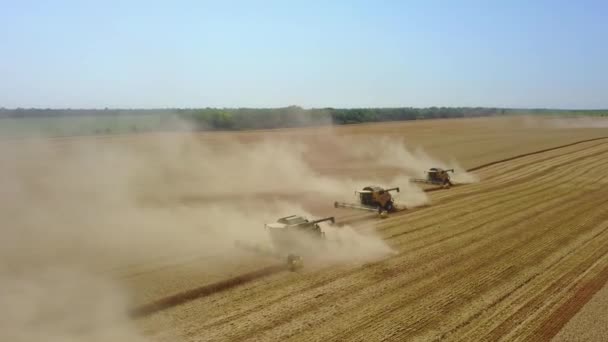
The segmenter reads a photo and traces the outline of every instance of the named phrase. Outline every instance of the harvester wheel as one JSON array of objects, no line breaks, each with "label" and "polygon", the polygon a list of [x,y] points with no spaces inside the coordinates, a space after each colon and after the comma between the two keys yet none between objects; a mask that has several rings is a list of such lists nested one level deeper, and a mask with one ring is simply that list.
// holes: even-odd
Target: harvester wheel
[{"label": "harvester wheel", "polygon": [[287,264],[290,271],[295,271],[300,268],[303,267],[303,261],[301,257],[293,254],[289,254],[287,257]]}]

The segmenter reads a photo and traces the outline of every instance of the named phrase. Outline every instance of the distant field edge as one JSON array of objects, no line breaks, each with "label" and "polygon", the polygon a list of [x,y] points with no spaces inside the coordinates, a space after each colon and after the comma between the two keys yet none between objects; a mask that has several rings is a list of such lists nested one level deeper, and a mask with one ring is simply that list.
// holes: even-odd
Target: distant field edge
[{"label": "distant field edge", "polygon": [[608,135],[604,137],[599,137],[582,140],[566,144],[535,151],[517,155],[503,159],[498,160],[487,163],[470,168],[465,171],[470,172],[475,171],[498,164],[518,159],[529,156],[543,153],[584,143],[595,141],[599,140],[608,139]]},{"label": "distant field edge", "polygon": [[[32,139],[62,139],[90,137],[95,138],[102,138],[131,135],[176,133],[207,134],[243,133],[252,132],[267,132],[291,130],[310,130],[340,127],[378,125],[397,123],[409,123],[430,121],[465,120],[488,118],[502,118],[516,115],[514,114],[496,115],[453,117],[426,117],[413,119],[364,121],[344,123],[336,122],[328,122],[299,125],[287,125],[231,128],[221,128],[202,125],[197,125],[187,121],[180,121],[188,124],[176,128],[157,126],[159,127],[134,130],[130,129],[128,124],[119,129],[102,126],[90,127],[86,129],[66,129],[60,133],[45,132],[45,127],[38,127],[34,129],[26,128],[25,133],[15,134],[5,134],[0,126],[0,141],[18,141]],[[22,120],[49,120],[67,118],[74,120],[92,119],[92,116],[77,117],[73,116],[61,117],[40,117],[24,118],[0,117],[0,124],[5,120],[12,120],[18,122]],[[120,118],[106,117],[110,122],[117,123],[111,120],[119,120]]]}]

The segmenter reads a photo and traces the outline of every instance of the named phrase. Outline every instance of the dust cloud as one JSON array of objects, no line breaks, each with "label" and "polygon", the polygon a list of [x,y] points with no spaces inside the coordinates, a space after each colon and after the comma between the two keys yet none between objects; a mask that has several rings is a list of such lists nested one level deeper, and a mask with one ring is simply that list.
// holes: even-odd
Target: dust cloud
[{"label": "dust cloud", "polygon": [[524,128],[536,128],[559,129],[595,128],[608,128],[608,118],[600,117],[581,116],[577,117],[568,117],[546,116],[524,116],[519,119]]},{"label": "dust cloud", "polygon": [[[113,270],[163,257],[203,255],[215,264],[252,256],[235,247],[234,240],[241,239],[257,244],[270,244],[262,224],[290,214],[310,215],[299,204],[294,194],[311,193],[326,199],[352,190],[353,180],[320,176],[302,159],[307,147],[301,144],[266,141],[244,144],[221,138],[209,145],[190,134],[157,134],[144,137],[103,137],[74,140],[69,139],[14,141],[0,145],[0,215],[4,220],[0,245],[0,300],[6,313],[0,321],[0,339],[15,341],[47,340],[51,341],[96,340],[134,341],[147,340],[128,318],[127,312],[133,306],[131,290],[111,274]],[[324,258],[332,262],[373,260],[390,254],[391,250],[382,240],[372,234],[363,234],[348,228],[328,228],[327,235],[342,247],[334,248]]]},{"label": "dust cloud", "polygon": [[124,309],[128,299],[124,290],[119,284],[104,277],[97,276],[86,270],[50,264],[45,267],[26,269],[21,265],[21,270],[12,270],[2,269],[0,275],[0,304],[5,312],[0,320],[0,338],[4,341],[100,341],[146,341],[131,323]]},{"label": "dust cloud", "polygon": [[401,196],[403,201],[410,206],[418,206],[428,202],[427,196],[416,186],[410,183],[411,179],[426,177],[426,171],[433,167],[445,169],[454,169],[454,173],[450,175],[452,180],[456,183],[466,184],[478,182],[478,177],[468,172],[454,160],[447,162],[434,158],[428,154],[420,147],[412,149],[408,147],[405,139],[399,138],[377,137],[363,137],[344,139],[341,143],[345,150],[352,154],[352,158],[369,161],[369,165],[377,165],[377,167],[393,168],[395,175],[390,183],[399,185],[402,189]]},{"label": "dust cloud", "polygon": [[608,119],[604,118],[580,117],[575,118],[554,118],[549,121],[549,125],[554,128],[560,129],[583,128],[608,128]]},{"label": "dust cloud", "polygon": [[465,184],[479,182],[478,178],[474,174],[469,173],[454,160],[447,163],[429,156],[422,148],[417,148],[412,151],[408,150],[405,141],[397,141],[390,144],[385,144],[387,148],[383,149],[382,160],[386,166],[401,167],[405,175],[409,178],[426,178],[425,171],[433,167],[445,169],[453,169],[454,173],[451,176],[452,181],[456,183],[461,183]]},{"label": "dust cloud", "polygon": [[360,263],[378,260],[397,253],[382,240],[375,235],[373,231],[366,232],[356,231],[351,226],[344,226],[337,228],[329,226],[324,231],[327,238],[327,247],[324,255],[322,253],[322,260],[337,263]]}]

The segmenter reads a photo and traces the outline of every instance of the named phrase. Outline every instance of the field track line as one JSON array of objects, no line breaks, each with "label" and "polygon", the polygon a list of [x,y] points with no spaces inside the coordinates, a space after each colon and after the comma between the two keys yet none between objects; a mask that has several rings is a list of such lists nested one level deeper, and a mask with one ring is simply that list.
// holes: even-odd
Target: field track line
[{"label": "field track line", "polygon": [[196,299],[210,295],[219,291],[225,290],[253,280],[258,279],[286,270],[286,265],[275,265],[244,274],[218,282],[206,285],[174,294],[140,306],[133,309],[130,313],[131,317],[136,318],[146,316],[156,312],[164,310],[187,302]]},{"label": "field track line", "polygon": [[603,288],[608,281],[608,265],[602,271],[590,280],[585,283],[582,287],[577,290],[573,296],[555,310],[536,331],[531,335],[541,340],[551,340],[562,328],[598,291]]},{"label": "field track line", "polygon": [[[575,265],[571,265],[568,272],[561,272],[559,277],[549,284],[537,289],[536,294],[532,295],[529,293],[521,295],[525,302],[520,305],[509,317],[505,319],[485,336],[483,340],[494,341],[501,339],[512,340],[518,336],[522,335],[521,329],[532,320],[539,316],[543,316],[542,307],[550,307],[555,304],[551,302],[558,302],[563,299],[565,294],[571,291],[569,286],[578,287],[576,278],[584,276],[584,274],[593,268],[593,264],[605,257],[607,250],[599,246],[583,260]],[[547,328],[545,326],[548,322],[549,327],[558,331],[572,316],[560,316],[559,319],[553,316],[559,312],[559,311],[551,311],[549,318],[553,317],[556,321],[551,322],[544,320],[542,324],[532,333],[540,334],[547,333],[542,330]],[[593,235],[584,245],[588,245],[601,235],[605,235],[606,229]],[[572,257],[579,251],[571,250],[565,257]],[[575,315],[568,308],[560,314],[568,314]],[[567,305],[574,297],[570,297],[563,305]],[[543,273],[557,270],[545,269]],[[559,295],[559,291],[563,292],[562,296]],[[603,241],[605,244],[605,236]]]},{"label": "field track line", "polygon": [[[494,161],[473,167],[465,170],[467,172],[471,172],[476,171],[492,166],[502,163],[534,155],[552,151],[585,143],[599,140],[608,139],[608,137],[598,137],[596,138],[588,139],[549,148],[531,152],[526,153]],[[437,185],[437,187],[425,188],[421,189],[425,192],[433,192],[442,190],[446,190],[442,187]],[[451,187],[457,187],[467,185],[466,183],[459,184],[455,184]],[[528,165],[522,165],[518,168],[524,168]],[[580,151],[573,151],[569,153],[576,153]]]},{"label": "field track line", "polygon": [[[514,288],[501,297],[497,301],[493,301],[491,305],[474,314],[473,317],[459,325],[457,328],[443,334],[445,335],[453,333],[465,326],[470,324],[473,319],[479,318],[482,314],[488,310],[493,309],[495,312],[485,318],[485,322],[482,322],[486,327],[493,322],[499,321],[502,312],[513,311],[511,315],[498,324],[493,324],[493,328],[483,328],[476,332],[487,330],[490,331],[484,339],[492,341],[497,340],[520,324],[519,320],[514,317],[520,314],[524,319],[528,319],[533,315],[532,312],[539,305],[534,303],[535,300],[546,306],[548,300],[542,296],[557,289],[563,290],[562,284],[567,283],[572,283],[574,280],[565,280],[569,274],[579,276],[580,273],[571,271],[580,269],[582,264],[580,262],[575,265],[571,265],[569,271],[564,276],[564,272],[560,272],[558,277],[549,284],[542,280],[543,276],[549,274],[549,278],[551,276],[565,266],[561,265],[565,262],[575,263],[573,260],[582,248],[586,249],[599,238],[606,240],[606,229],[600,229],[596,232],[593,227],[587,233],[589,235],[577,242],[575,241],[568,251],[533,273]],[[479,337],[475,338],[471,336],[475,334],[475,330],[471,330],[458,338],[465,340],[479,340]],[[509,309],[495,307],[502,301],[506,301],[507,297],[512,297],[509,303],[505,303]],[[597,259],[597,251],[584,259],[593,261]],[[523,287],[524,285],[533,287],[526,293]],[[538,293],[531,298],[530,290]],[[525,315],[521,315],[524,310],[528,310]],[[543,289],[539,292],[539,285]],[[582,273],[588,272],[586,268]],[[593,226],[593,224],[589,224],[586,226]],[[495,332],[501,330],[500,334]],[[555,297],[554,293],[551,297]]]},{"label": "field track line", "polygon": [[551,151],[580,144],[604,139],[608,139],[608,135],[607,137],[600,137],[589,139],[587,139],[567,144],[553,147],[536,151],[526,153],[507,158],[491,162],[474,167],[466,170],[467,172],[471,172],[479,170],[487,167],[506,162],[533,155]]}]

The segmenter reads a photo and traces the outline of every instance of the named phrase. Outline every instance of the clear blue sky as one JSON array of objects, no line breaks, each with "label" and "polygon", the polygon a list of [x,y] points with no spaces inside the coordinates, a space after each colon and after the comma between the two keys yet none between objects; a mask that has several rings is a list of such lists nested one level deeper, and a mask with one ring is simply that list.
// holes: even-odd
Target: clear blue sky
[{"label": "clear blue sky", "polygon": [[164,107],[269,107],[300,105],[305,107],[416,106],[475,106],[585,108],[608,108],[608,1],[519,0],[489,1],[205,1],[0,1],[0,107],[141,108]]}]

